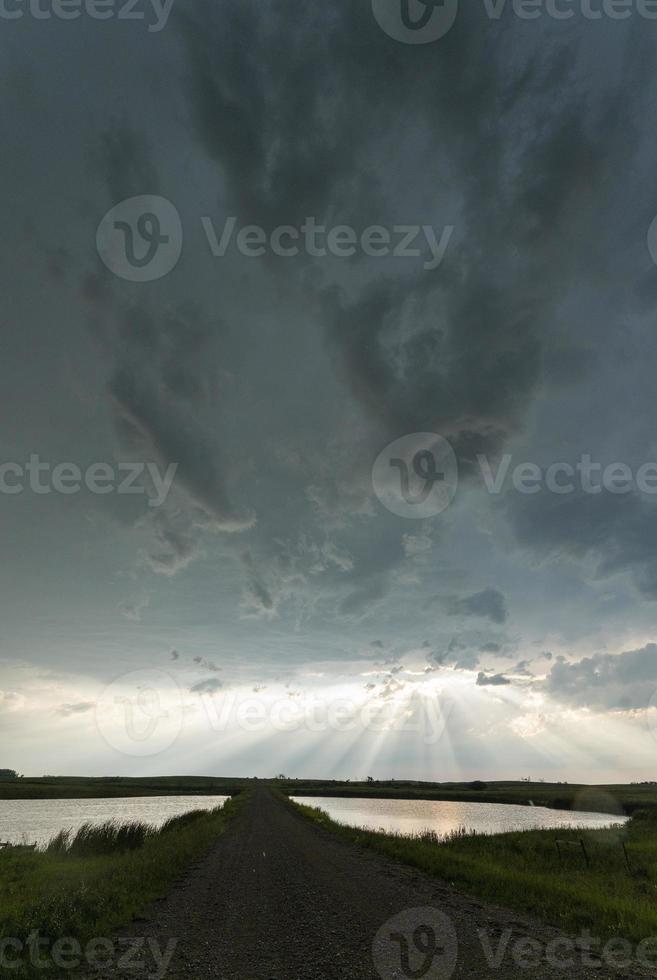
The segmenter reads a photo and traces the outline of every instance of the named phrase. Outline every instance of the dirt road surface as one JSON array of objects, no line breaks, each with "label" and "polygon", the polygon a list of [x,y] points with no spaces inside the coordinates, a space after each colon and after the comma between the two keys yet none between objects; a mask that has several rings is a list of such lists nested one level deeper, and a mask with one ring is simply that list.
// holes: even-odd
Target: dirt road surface
[{"label": "dirt road surface", "polygon": [[123,969],[111,974],[113,980],[156,974],[151,945],[163,950],[175,939],[175,951],[164,975],[169,980],[357,980],[364,978],[438,980],[473,978],[575,980],[649,976],[648,970],[620,968],[597,962],[580,947],[547,945],[560,938],[558,931],[523,916],[474,900],[440,881],[349,844],[311,823],[261,787],[202,862],[190,869],[167,896],[154,903],[121,936],[143,949],[135,956],[145,964],[141,971]]}]

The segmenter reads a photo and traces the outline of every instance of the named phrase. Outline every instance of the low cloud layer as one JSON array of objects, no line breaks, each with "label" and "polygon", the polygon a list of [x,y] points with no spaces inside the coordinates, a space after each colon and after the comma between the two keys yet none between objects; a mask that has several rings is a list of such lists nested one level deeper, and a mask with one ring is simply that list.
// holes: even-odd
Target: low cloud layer
[{"label": "low cloud layer", "polygon": [[657,705],[657,644],[651,643],[639,649],[627,651],[619,654],[599,654],[571,663],[561,659],[552,667],[545,685],[546,692],[556,701],[593,709],[597,711],[643,709]]}]

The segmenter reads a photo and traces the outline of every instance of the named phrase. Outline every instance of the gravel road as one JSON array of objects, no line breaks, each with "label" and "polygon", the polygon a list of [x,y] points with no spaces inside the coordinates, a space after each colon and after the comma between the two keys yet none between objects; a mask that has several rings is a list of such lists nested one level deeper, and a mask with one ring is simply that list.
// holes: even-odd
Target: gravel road
[{"label": "gravel road", "polygon": [[[131,936],[135,949],[146,940],[138,954],[151,976],[156,973],[150,947],[164,950],[172,939],[178,942],[166,972],[167,980],[318,980],[413,977],[428,980],[481,977],[575,980],[656,975],[645,970],[604,965],[570,943],[554,946],[561,934],[537,922],[464,896],[446,884],[366,850],[360,850],[315,826],[261,787],[205,859],[177,882],[169,895],[152,904],[121,936]],[[146,973],[124,970],[103,975],[133,979]],[[498,953],[502,963],[490,962]]]}]

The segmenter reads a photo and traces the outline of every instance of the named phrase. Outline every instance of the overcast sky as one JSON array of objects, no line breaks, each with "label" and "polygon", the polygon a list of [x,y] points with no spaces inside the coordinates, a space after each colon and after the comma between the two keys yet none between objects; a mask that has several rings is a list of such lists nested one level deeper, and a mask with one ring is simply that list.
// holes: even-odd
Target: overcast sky
[{"label": "overcast sky", "polygon": [[[631,6],[628,19],[574,17],[521,19],[508,7],[491,19],[483,2],[463,2],[450,29],[436,40],[406,44],[381,26],[381,3],[397,24],[396,1],[334,0],[313,5],[285,0],[175,1],[165,24],[143,3],[143,20],[113,17],[38,18],[26,8],[0,30],[2,89],[3,305],[0,366],[1,529],[0,708],[1,764],[29,773],[189,773],[446,779],[535,777],[592,781],[652,779],[657,740],[657,467],[655,394],[657,269],[650,248],[657,205],[655,122],[657,24]],[[434,458],[442,475],[425,504],[404,504],[403,476],[418,494]],[[52,469],[66,462],[83,474],[79,492],[56,490]],[[309,219],[328,230],[343,226],[342,250],[307,236]],[[32,458],[49,465],[36,479],[23,468]],[[229,218],[235,233],[222,256],[222,233]],[[149,241],[163,251],[149,264]],[[115,245],[103,252],[103,227]]]}]

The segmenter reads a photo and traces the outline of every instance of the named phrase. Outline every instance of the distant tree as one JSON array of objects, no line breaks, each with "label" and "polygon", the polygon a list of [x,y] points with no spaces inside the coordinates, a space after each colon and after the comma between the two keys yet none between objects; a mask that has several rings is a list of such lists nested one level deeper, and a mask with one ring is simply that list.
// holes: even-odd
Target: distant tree
[{"label": "distant tree", "polygon": [[11,769],[0,769],[0,779],[7,780],[13,780],[18,778],[18,774],[15,770]]},{"label": "distant tree", "polygon": [[367,782],[369,783],[373,783],[374,782],[374,778],[372,776],[368,776],[367,778]]},{"label": "distant tree", "polygon": [[479,791],[488,789],[488,784],[480,780],[476,780],[468,784],[468,788],[473,790],[477,790]]}]

